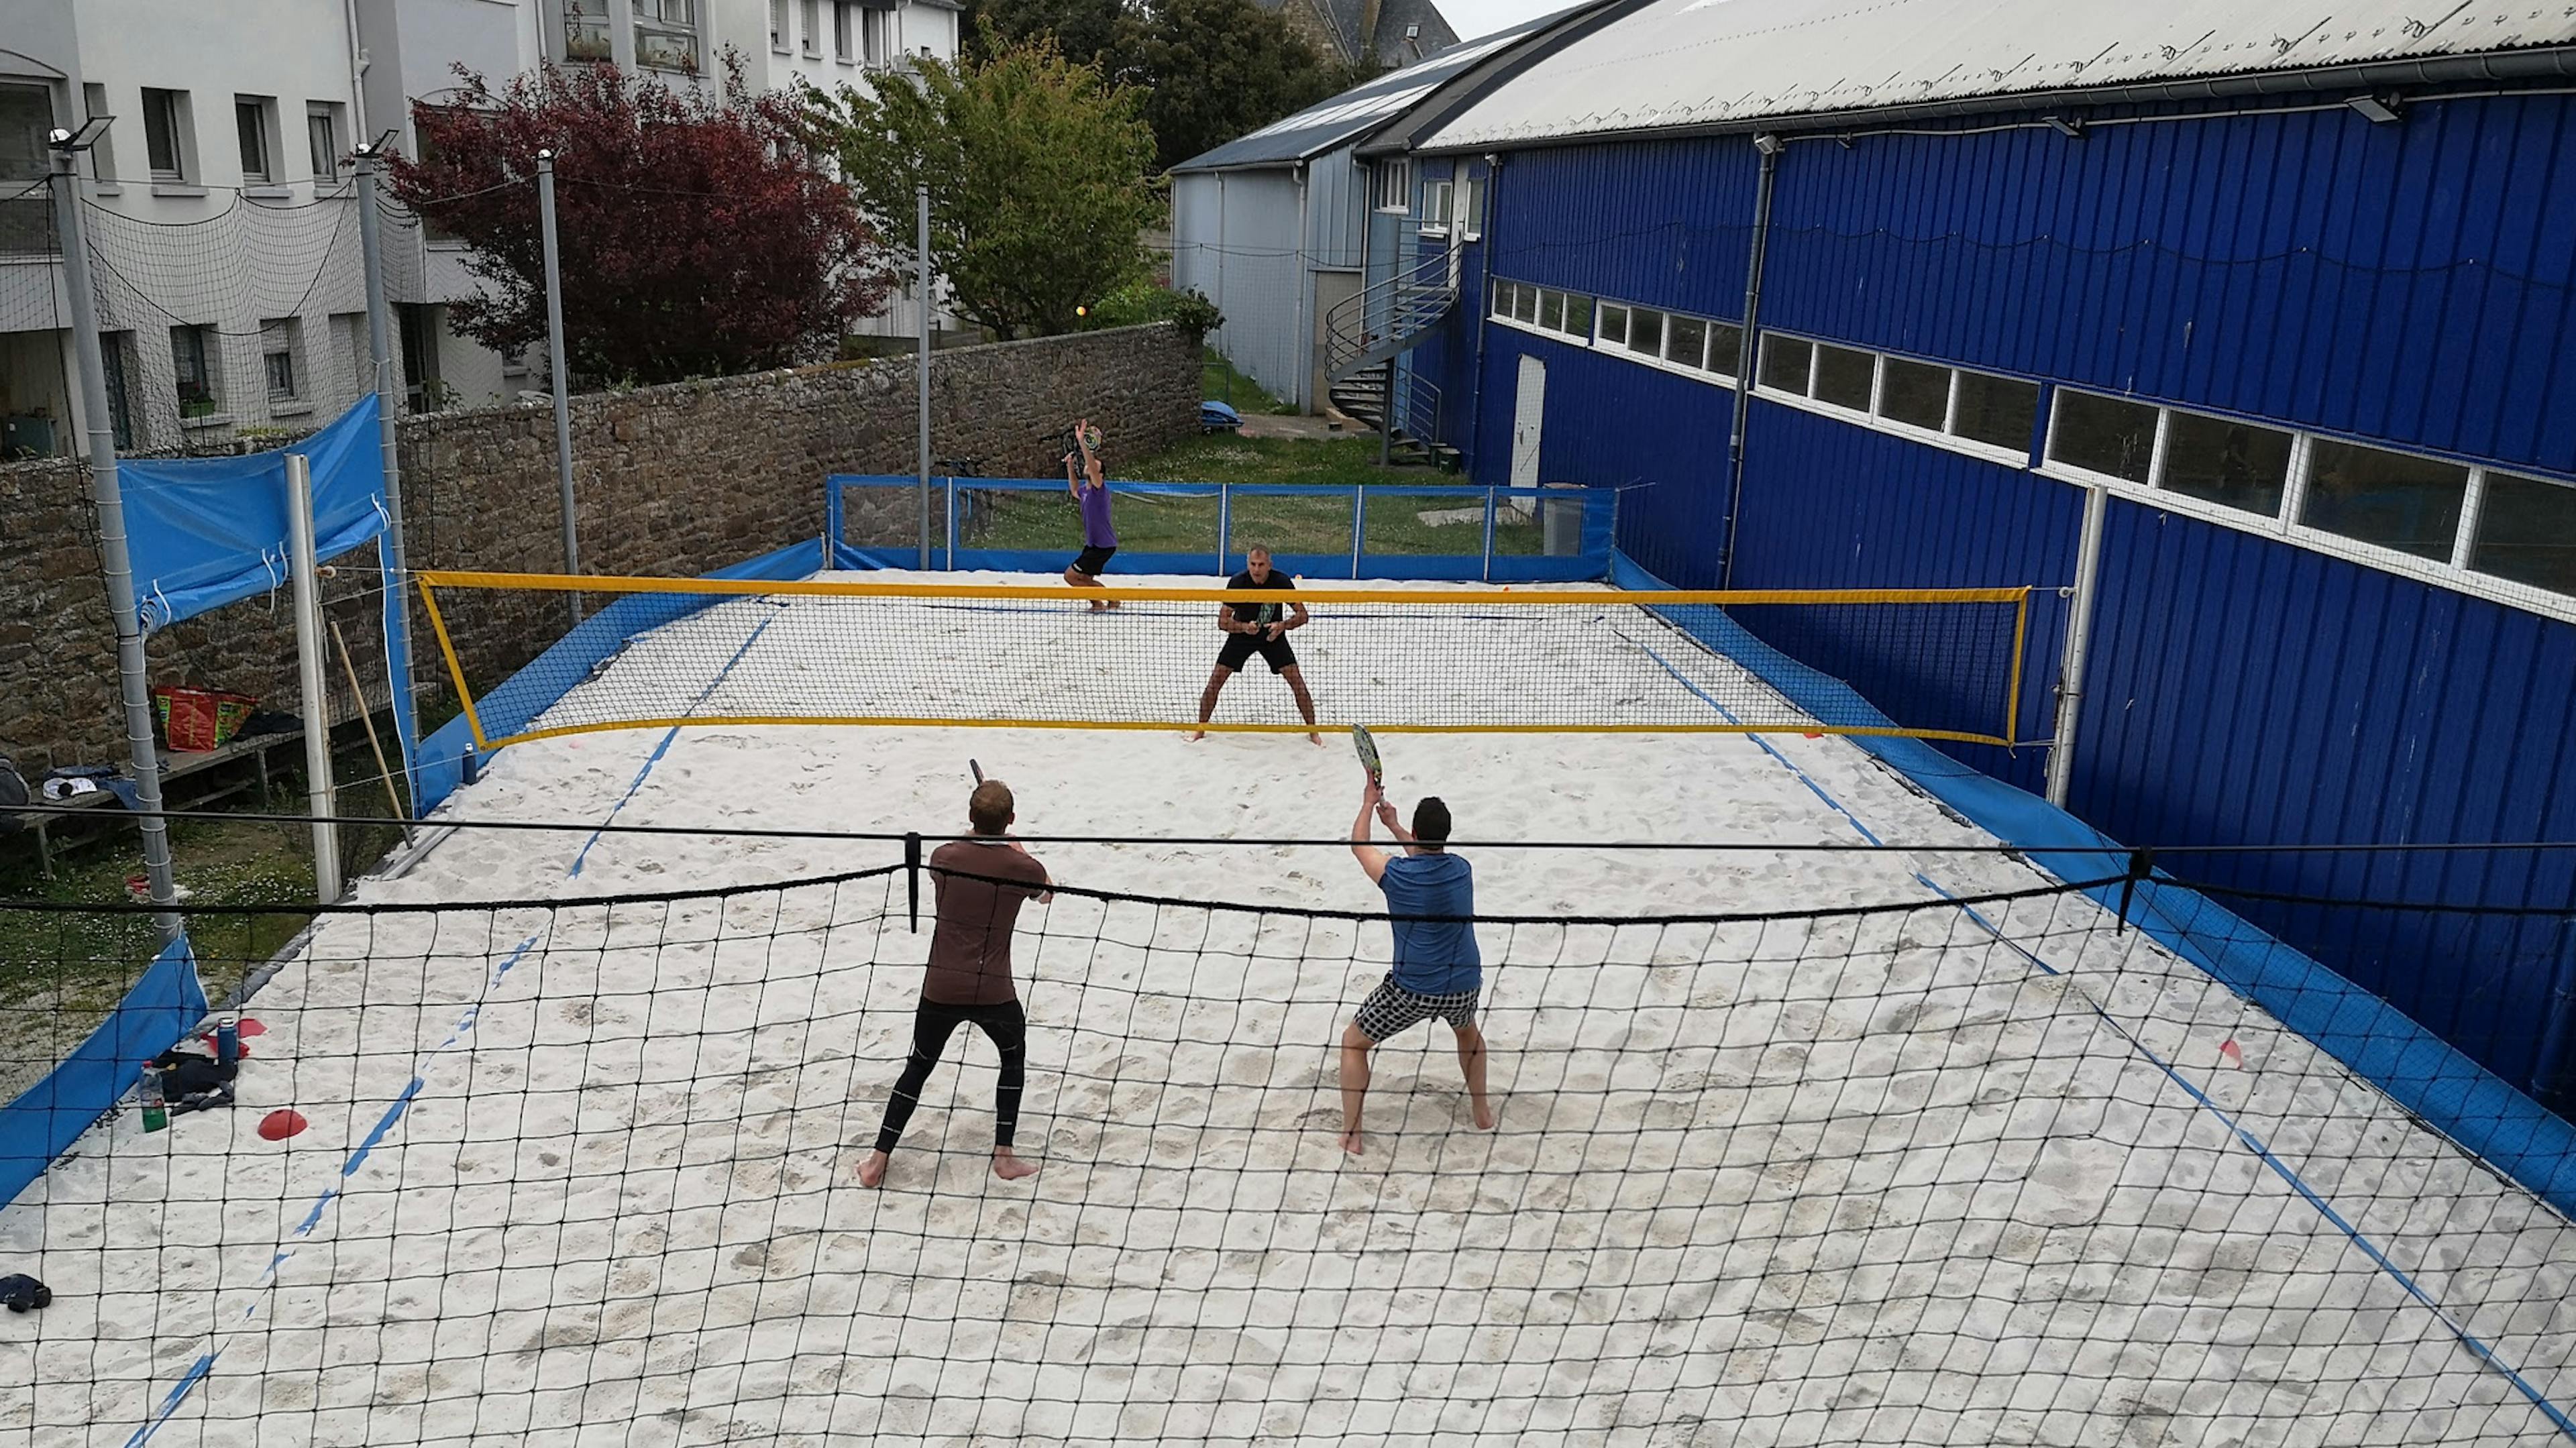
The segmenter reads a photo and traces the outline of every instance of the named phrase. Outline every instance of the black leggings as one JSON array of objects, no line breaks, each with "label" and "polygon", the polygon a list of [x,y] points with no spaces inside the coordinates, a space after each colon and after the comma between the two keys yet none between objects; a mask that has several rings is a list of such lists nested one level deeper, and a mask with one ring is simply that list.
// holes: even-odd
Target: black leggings
[{"label": "black leggings", "polygon": [[1013,1144],[1025,1074],[1025,1018],[1018,1000],[989,1005],[951,1005],[924,1000],[918,1005],[913,1046],[907,1063],[893,1090],[876,1143],[876,1151],[892,1152],[919,1102],[919,1096],[957,1025],[972,1023],[993,1041],[1001,1058],[996,1100],[995,1147],[1006,1148]]}]

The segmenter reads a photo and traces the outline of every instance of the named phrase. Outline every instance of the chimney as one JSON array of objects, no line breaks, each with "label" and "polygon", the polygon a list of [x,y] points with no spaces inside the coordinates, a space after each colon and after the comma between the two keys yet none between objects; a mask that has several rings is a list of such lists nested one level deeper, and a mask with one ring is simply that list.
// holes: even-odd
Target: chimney
[{"label": "chimney", "polygon": [[[1382,0],[1362,0],[1361,21],[1355,42],[1360,55],[1374,53],[1381,12]],[[1383,64],[1387,57],[1380,56],[1380,60]]]}]

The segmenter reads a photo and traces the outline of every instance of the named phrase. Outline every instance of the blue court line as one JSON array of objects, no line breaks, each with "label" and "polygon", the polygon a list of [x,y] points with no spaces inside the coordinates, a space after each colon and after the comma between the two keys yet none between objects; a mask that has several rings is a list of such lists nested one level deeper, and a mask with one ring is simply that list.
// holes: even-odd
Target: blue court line
[{"label": "blue court line", "polygon": [[[425,1087],[430,1063],[462,1042],[470,1034],[480,1016],[480,1001],[469,1007],[353,1151],[339,1171],[339,1182],[324,1190],[269,1263],[233,1330],[257,1317],[261,1307],[260,1294],[274,1285],[279,1271],[309,1237],[344,1190],[344,1184],[360,1170],[372,1150],[383,1142]],[[127,1448],[139,1448],[165,1425],[197,1384],[207,1379],[225,1348],[215,1347],[201,1354],[168,1392],[155,1412],[128,1440]],[[524,937],[494,970],[485,991],[495,990],[534,946],[537,935]]]},{"label": "blue court line", "polygon": [[[2222,1125],[2410,1296],[2420,1303],[2481,1363],[2503,1376],[2566,1436],[2576,1440],[2576,1422],[2449,1312],[2262,1141],[2093,999],[2076,991],[2075,995],[2120,1037]],[[1872,830],[1802,768],[1758,733],[1747,736],[1874,845],[1884,844]],[[1998,942],[2053,978],[2066,975],[2020,944],[2008,938],[1975,907],[1961,905],[1961,912]],[[1733,724],[1742,719],[1701,689],[1651,646],[1629,639],[1681,685]],[[1917,869],[1913,878],[1947,900],[1957,900],[1952,892]]]},{"label": "blue court line", "polygon": [[[642,788],[655,765],[664,757],[679,733],[679,725],[665,731],[603,823],[583,844],[567,872],[567,878],[579,878],[590,850],[604,837],[605,826],[612,824],[624,807]],[[774,612],[751,631],[706,687],[691,700],[688,709],[694,711],[721,685],[758,639],[783,614]]]}]

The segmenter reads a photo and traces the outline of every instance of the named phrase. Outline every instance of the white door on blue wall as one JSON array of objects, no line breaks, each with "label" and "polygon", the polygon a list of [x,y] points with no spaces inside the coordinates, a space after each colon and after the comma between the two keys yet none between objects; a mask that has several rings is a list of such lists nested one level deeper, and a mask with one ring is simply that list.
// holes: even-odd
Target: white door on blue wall
[{"label": "white door on blue wall", "polygon": [[1510,476],[1510,487],[1533,488],[1539,485],[1541,437],[1546,377],[1544,363],[1536,357],[1524,355],[1519,360],[1514,416]]}]

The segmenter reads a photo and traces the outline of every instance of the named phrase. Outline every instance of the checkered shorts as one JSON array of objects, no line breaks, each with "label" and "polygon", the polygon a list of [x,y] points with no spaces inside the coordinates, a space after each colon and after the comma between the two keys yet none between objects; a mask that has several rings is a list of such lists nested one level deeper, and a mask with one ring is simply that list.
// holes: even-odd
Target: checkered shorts
[{"label": "checkered shorts", "polygon": [[1385,1041],[1432,1017],[1443,1019],[1455,1029],[1467,1029],[1475,1027],[1480,994],[1478,990],[1441,994],[1423,994],[1397,984],[1390,973],[1371,994],[1357,1012],[1356,1026],[1373,1041]]}]

